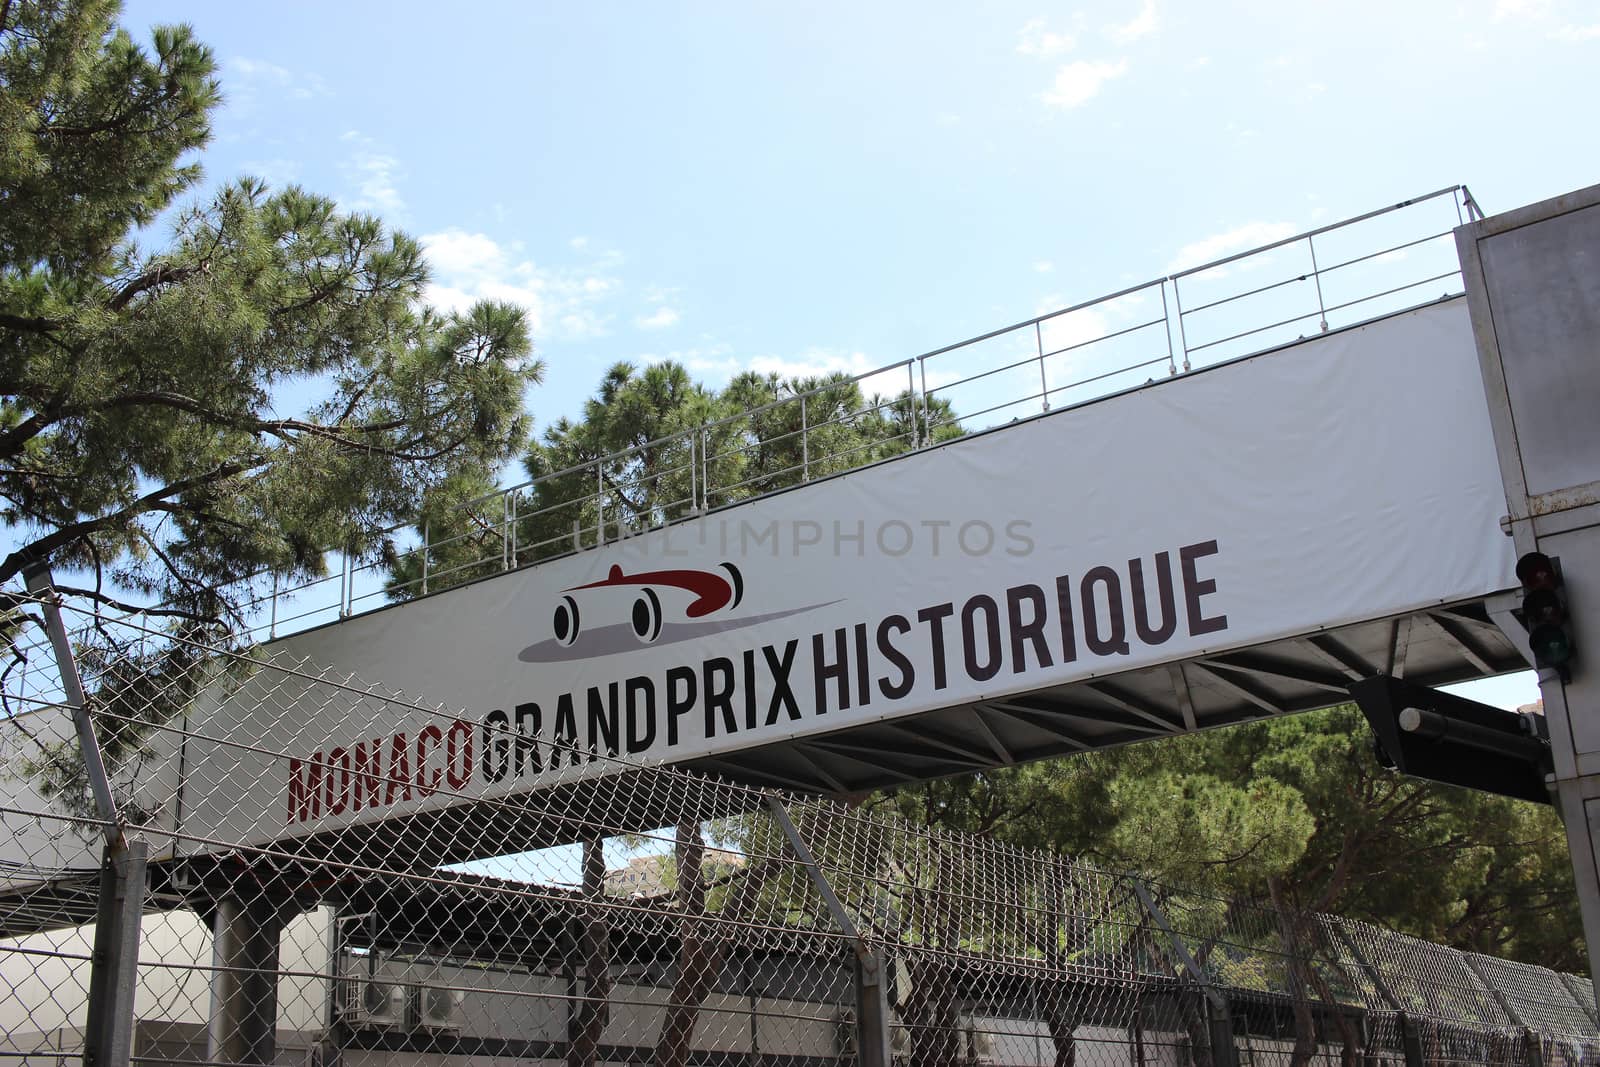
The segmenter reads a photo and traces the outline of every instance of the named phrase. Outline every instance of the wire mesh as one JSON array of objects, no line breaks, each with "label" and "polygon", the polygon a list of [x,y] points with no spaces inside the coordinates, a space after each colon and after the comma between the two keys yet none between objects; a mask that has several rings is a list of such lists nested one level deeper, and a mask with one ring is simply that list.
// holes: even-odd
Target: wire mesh
[{"label": "wire mesh", "polygon": [[[9,834],[0,871],[0,1061],[61,1064],[126,1025],[132,1063],[477,1064],[872,1064],[880,1043],[894,1064],[1095,1067],[1470,1063],[1496,1066],[1592,1062],[1597,1047],[1585,980],[1431,944],[1364,924],[1151,883],[1050,854],[908,823],[870,805],[783,794],[567,746],[531,743],[513,714],[479,719],[261,650],[215,647],[173,627],[95,614],[76,617],[73,643],[125,834],[149,853],[143,878],[121,881],[103,863],[106,825],[92,806],[71,716],[43,677],[6,676],[0,818]],[[105,951],[117,901],[132,897],[139,954],[123,993]],[[498,791],[467,786],[465,765],[504,770]]]}]

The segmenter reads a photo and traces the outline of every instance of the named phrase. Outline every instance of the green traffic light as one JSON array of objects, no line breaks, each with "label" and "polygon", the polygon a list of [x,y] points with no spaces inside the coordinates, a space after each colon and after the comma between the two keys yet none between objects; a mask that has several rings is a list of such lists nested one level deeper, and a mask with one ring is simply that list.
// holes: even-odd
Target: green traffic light
[{"label": "green traffic light", "polygon": [[1530,645],[1538,663],[1558,667],[1567,664],[1573,659],[1574,651],[1571,635],[1561,625],[1543,625],[1534,627],[1529,636]]}]

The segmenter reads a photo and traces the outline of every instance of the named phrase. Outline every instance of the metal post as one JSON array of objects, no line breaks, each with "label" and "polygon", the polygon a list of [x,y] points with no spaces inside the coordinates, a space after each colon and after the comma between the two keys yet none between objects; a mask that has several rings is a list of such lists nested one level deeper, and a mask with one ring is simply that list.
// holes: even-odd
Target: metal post
[{"label": "metal post", "polygon": [[1041,384],[1041,398],[1043,411],[1047,412],[1051,409],[1048,397],[1049,390],[1047,382],[1042,340],[1042,327],[1040,321],[1035,321],[1036,341],[1036,350],[1038,355]]},{"label": "metal post", "polygon": [[126,1067],[131,1057],[141,920],[146,890],[147,843],[140,838],[121,848],[107,844],[101,869],[85,1032],[84,1067]]},{"label": "metal post", "polygon": [[1169,376],[1175,376],[1178,372],[1175,360],[1169,316],[1169,311],[1166,292],[1166,282],[1164,278],[1160,285],[1160,290],[1163,308],[1163,326],[1167,344],[1169,360]]},{"label": "metal post", "polygon": [[1314,246],[1314,239],[1308,234],[1307,241],[1313,270],[1312,275],[1316,293],[1319,310],[1320,330],[1325,333],[1329,328],[1326,316],[1325,304],[1320,283],[1320,274],[1316,258]]},{"label": "metal post", "polygon": [[597,493],[596,501],[597,519],[597,531],[596,548],[601,547],[605,543],[604,524],[604,483],[603,464],[596,460],[596,471]]},{"label": "metal post", "polygon": [[1405,1067],[1427,1067],[1417,1018],[1405,1011],[1398,1014],[1398,1024]]},{"label": "metal post", "polygon": [[920,446],[916,416],[916,365],[909,360],[906,365],[908,373],[908,386],[906,397],[911,423],[912,441],[910,446],[914,449]]},{"label": "metal post", "polygon": [[519,564],[519,533],[518,528],[520,497],[517,491],[508,492],[510,524],[509,538],[510,542],[510,568],[515,569]]},{"label": "metal post", "polygon": [[272,1065],[275,1057],[279,941],[284,921],[283,910],[274,901],[260,896],[245,900],[229,893],[216,901],[213,920],[213,967],[207,1059],[214,1063]]},{"label": "metal post", "polygon": [[429,520],[425,520],[423,525],[421,550],[422,556],[421,593],[426,596],[428,592],[429,564],[430,524]]},{"label": "metal post", "polygon": [[709,482],[709,428],[701,427],[701,476],[702,510],[708,511],[710,507]]},{"label": "metal post", "polygon": [[1191,370],[1184,323],[1184,315],[1181,305],[1181,293],[1177,276],[1172,277],[1174,305],[1176,309],[1176,321],[1179,333],[1179,344],[1185,356],[1182,366],[1185,372]]},{"label": "metal post", "polygon": [[926,369],[926,356],[918,356],[918,362],[921,390],[921,405],[922,427],[921,439],[923,444],[929,444],[932,440],[932,429],[930,423]]},{"label": "metal post", "polygon": [[779,798],[768,794],[766,802],[795,856],[806,870],[839,928],[850,939],[856,956],[855,979],[858,1007],[858,1045],[861,1067],[890,1067],[889,1019],[884,974],[883,956],[860,934],[821,870]]},{"label": "metal post", "polygon": [[802,394],[800,398],[801,412],[802,462],[803,481],[809,481],[809,449],[808,426],[808,408],[806,395]]},{"label": "metal post", "polygon": [[1215,987],[1210,976],[1191,955],[1185,944],[1140,879],[1131,879],[1132,886],[1141,904],[1172,945],[1174,953],[1192,980],[1206,998],[1208,1030],[1212,1048],[1213,1064],[1217,1067],[1237,1067],[1238,1059],[1234,1038],[1231,1014],[1227,1000]]},{"label": "metal post", "polygon": [[74,722],[89,785],[108,845],[116,850],[126,848],[126,842],[113,798],[109,781],[72,651],[71,642],[60,613],[59,601],[48,564],[40,563],[25,567],[24,575],[27,591],[39,601],[59,673],[63,692]]},{"label": "metal post", "polygon": [[688,437],[690,449],[690,454],[688,466],[691,480],[689,501],[691,514],[697,514],[700,509],[697,462],[697,435],[690,433]]}]

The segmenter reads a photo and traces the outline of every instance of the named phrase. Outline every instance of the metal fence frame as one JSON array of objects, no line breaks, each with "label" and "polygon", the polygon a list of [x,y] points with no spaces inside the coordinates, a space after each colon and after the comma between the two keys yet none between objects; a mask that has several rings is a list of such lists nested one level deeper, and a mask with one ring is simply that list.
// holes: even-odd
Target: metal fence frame
[{"label": "metal fence frame", "polygon": [[[760,1065],[1100,1064],[1104,1067],[1308,1067],[1313,1063],[1541,1067],[1592,1062],[1600,1053],[1591,986],[1578,976],[1452,949],[1358,922],[1171,886],[983,838],[908,824],[878,809],[757,788],[662,767],[602,759],[594,776],[494,803],[540,822],[581,852],[571,886],[553,882],[534,854],[507,855],[524,838],[441,816],[386,838],[377,826],[254,845],[247,826],[208,839],[127,804],[81,815],[47,802],[0,811],[104,847],[98,870],[55,871],[6,894],[0,912],[0,976],[22,1015],[0,1026],[0,1062],[59,1061],[79,1051],[88,1067],[177,1061],[225,1064],[269,1064],[279,1053],[281,990],[323,999],[309,1031],[320,1065],[346,1054],[505,1057],[553,1062]],[[178,713],[195,691],[139,660],[91,663],[67,706],[41,709],[88,725],[63,743],[83,755],[123,726],[198,736]],[[474,1036],[409,1021],[403,1029],[352,1026],[368,989],[414,989],[413,1013],[511,997],[516,1011],[555,1019],[539,1036]],[[292,681],[328,700],[328,718],[416,705],[367,682],[208,647],[209,660]],[[676,856],[673,878],[642,894],[609,885],[603,843],[631,838]],[[163,974],[184,985],[204,1034],[163,1016],[152,983]],[[95,702],[94,694],[120,682],[150,683],[145,716]],[[77,675],[70,650],[93,638],[44,611],[61,640],[63,678]],[[156,641],[163,632],[96,615],[88,625]],[[203,941],[139,953],[181,923]],[[117,773],[93,770],[86,796],[113,795]],[[228,734],[224,723],[210,737],[242,751],[262,741]],[[180,755],[179,770],[203,781],[217,768]],[[519,993],[491,975],[542,975]],[[82,1047],[69,1050],[64,1021],[82,1018]],[[32,595],[43,610],[53,594],[42,577]]]}]

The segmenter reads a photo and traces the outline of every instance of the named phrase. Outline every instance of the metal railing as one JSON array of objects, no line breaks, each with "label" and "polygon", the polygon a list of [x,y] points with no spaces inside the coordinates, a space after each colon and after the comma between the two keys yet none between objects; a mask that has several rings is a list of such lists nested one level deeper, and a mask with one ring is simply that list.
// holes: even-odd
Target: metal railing
[{"label": "metal railing", "polygon": [[[1462,285],[1453,228],[1482,212],[1460,184],[1195,266],[858,374],[509,486],[408,523],[363,534],[363,551],[336,551],[325,576],[290,587],[265,574],[243,580],[248,636],[268,639],[646,531],[871,463],[918,451],[960,434],[988,429],[1460,294]],[[850,404],[853,389],[865,398]]]}]

